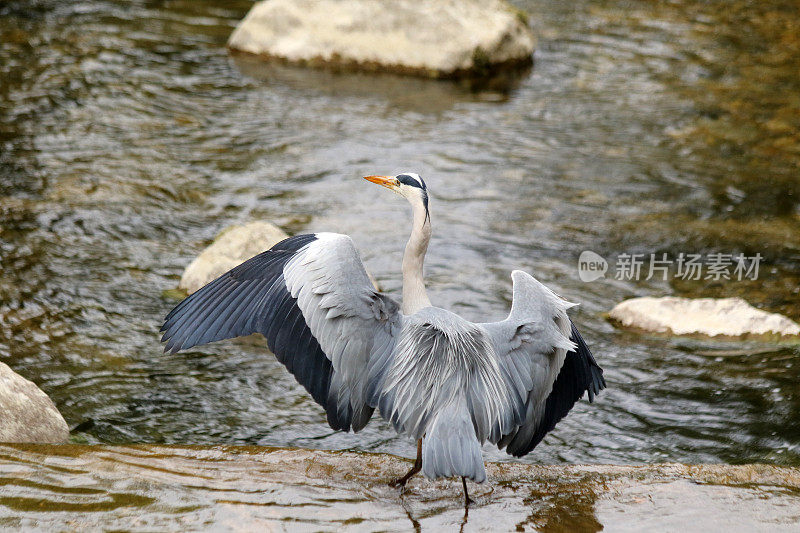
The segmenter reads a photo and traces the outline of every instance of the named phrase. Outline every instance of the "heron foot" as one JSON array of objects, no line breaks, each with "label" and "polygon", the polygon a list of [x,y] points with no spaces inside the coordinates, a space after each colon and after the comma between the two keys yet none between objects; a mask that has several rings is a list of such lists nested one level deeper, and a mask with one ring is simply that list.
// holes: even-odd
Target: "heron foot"
[{"label": "heron foot", "polygon": [[407,475],[400,478],[395,479],[389,482],[388,485],[393,488],[397,488],[399,487],[404,488],[407,483],[410,476]]},{"label": "heron foot", "polygon": [[399,487],[404,488],[410,478],[417,474],[421,469],[421,464],[415,462],[414,466],[409,471],[407,474],[400,478],[394,480],[389,483],[389,486],[395,488]]},{"label": "heron foot", "polygon": [[406,475],[394,480],[389,483],[389,486],[395,488],[399,487],[404,488],[409,479],[421,471],[422,465],[422,439],[419,439],[417,443],[417,457],[413,466]]},{"label": "heron foot", "polygon": [[470,498],[468,493],[465,476],[464,478],[462,475],[462,484],[464,493],[465,503],[465,508],[467,508],[468,509],[471,504],[475,504],[475,501]]}]

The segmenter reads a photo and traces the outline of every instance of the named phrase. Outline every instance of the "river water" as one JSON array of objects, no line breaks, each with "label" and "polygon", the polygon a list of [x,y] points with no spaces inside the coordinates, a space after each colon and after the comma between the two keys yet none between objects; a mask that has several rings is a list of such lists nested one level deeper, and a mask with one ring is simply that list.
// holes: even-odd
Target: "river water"
[{"label": "river water", "polygon": [[[164,356],[157,331],[184,266],[226,226],[258,219],[272,220],[291,233],[324,230],[351,234],[368,267],[389,294],[399,296],[399,263],[409,228],[408,207],[400,199],[360,179],[362,175],[418,171],[430,186],[434,234],[425,266],[431,301],[478,321],[501,319],[510,305],[511,269],[525,269],[580,306],[573,315],[606,372],[608,388],[592,406],[583,401],[525,462],[649,463],[663,461],[800,464],[800,350],[784,345],[667,338],[615,330],[602,315],[624,298],[643,295],[742,296],[755,305],[800,319],[800,32],[798,3],[777,1],[569,2],[521,1],[540,40],[533,69],[503,87],[267,67],[226,53],[225,40],[251,4],[243,1],[9,0],[0,5],[0,358],[50,395],[71,426],[75,443],[269,445],[414,454],[414,447],[377,418],[359,435],[333,433],[322,412],[271,355],[253,342],[226,342]],[[578,278],[577,258],[586,249],[609,259],[624,253],[762,254],[758,280],[615,279],[613,266],[605,278],[587,284]],[[507,456],[486,446],[486,459],[501,460]]]},{"label": "river water", "polygon": [[765,465],[647,465],[641,466],[488,464],[489,485],[469,485],[476,504],[464,511],[460,482],[413,480],[404,496],[384,482],[399,474],[409,466],[397,458],[383,454],[317,451],[246,446],[127,445],[123,446],[52,445],[0,445],[0,527],[18,531],[422,531],[540,531],[545,533],[615,531],[635,533],[643,529],[657,531],[796,532],[800,490],[800,469]]}]

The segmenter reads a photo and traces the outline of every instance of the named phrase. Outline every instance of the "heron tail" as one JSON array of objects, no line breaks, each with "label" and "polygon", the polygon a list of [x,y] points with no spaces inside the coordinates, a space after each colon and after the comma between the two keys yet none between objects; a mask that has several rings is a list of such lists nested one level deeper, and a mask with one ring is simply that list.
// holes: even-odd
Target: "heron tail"
[{"label": "heron tail", "polygon": [[464,398],[459,395],[451,400],[444,408],[440,410],[431,424],[427,427],[423,443],[423,453],[422,469],[426,477],[431,478],[462,476],[479,483],[486,481],[486,475],[480,445]]}]

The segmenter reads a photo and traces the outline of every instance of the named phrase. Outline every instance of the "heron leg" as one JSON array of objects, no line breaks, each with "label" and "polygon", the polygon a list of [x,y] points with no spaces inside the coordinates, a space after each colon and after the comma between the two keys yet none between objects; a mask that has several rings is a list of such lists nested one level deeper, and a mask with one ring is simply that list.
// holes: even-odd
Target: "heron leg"
[{"label": "heron leg", "polygon": [[467,488],[466,480],[464,476],[462,476],[462,483],[464,492],[465,504],[465,508],[468,508],[470,504],[474,504],[475,503],[469,496]]},{"label": "heron leg", "polygon": [[404,487],[410,478],[417,474],[422,468],[422,439],[417,440],[417,457],[412,468],[411,468],[407,474],[400,478],[396,479],[388,484],[392,487]]}]

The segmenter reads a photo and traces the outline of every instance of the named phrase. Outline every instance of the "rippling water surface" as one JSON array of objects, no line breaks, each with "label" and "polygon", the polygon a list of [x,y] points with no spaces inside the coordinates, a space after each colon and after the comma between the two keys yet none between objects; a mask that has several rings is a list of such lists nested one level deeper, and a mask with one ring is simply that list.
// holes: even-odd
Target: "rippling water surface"
[{"label": "rippling water surface", "polygon": [[[174,302],[163,292],[176,286],[183,268],[224,226],[256,219],[270,219],[291,232],[326,230],[351,234],[371,271],[390,294],[399,295],[399,260],[409,228],[408,208],[400,199],[359,179],[366,174],[419,170],[432,190],[434,235],[426,263],[431,301],[478,321],[502,318],[510,304],[510,270],[524,268],[580,306],[574,316],[605,370],[609,388],[594,406],[582,402],[526,461],[616,463],[669,461],[800,464],[800,367],[797,347],[671,339],[616,331],[602,314],[624,298],[643,295],[744,296],[755,305],[800,319],[800,77],[800,9],[795,2],[522,2],[540,39],[533,69],[505,91],[386,76],[342,75],[272,67],[228,56],[223,44],[251,2],[10,0],[0,6],[0,359],[41,386],[53,399],[82,443],[255,444],[413,453],[413,447],[377,418],[359,436],[330,432],[323,413],[265,349],[247,342],[225,342],[174,355],[162,355],[157,329]],[[749,282],[579,281],[576,258],[586,248],[610,258],[620,253],[761,253],[765,258],[759,280]],[[486,458],[501,459],[506,455],[486,447]]]},{"label": "rippling water surface", "polygon": [[412,482],[403,496],[384,482],[408,466],[395,457],[382,454],[327,452],[247,446],[171,446],[1,445],[0,450],[0,527],[29,531],[337,531],[512,531],[573,532],[663,530],[796,532],[800,470],[766,465],[632,466],[489,464],[490,486],[469,484],[477,504],[465,511],[461,501],[461,484],[450,480]]}]

